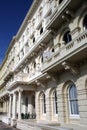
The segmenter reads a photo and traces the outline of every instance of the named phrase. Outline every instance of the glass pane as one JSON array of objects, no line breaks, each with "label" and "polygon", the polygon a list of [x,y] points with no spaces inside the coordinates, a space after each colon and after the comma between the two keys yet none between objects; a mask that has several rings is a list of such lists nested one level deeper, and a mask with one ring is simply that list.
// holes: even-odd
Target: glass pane
[{"label": "glass pane", "polygon": [[57,102],[57,96],[55,91],[55,109],[57,115],[58,113]]},{"label": "glass pane", "polygon": [[69,91],[69,98],[70,104],[71,114],[78,115],[79,113],[78,104],[77,97],[77,93],[76,86],[75,85],[71,85]]}]

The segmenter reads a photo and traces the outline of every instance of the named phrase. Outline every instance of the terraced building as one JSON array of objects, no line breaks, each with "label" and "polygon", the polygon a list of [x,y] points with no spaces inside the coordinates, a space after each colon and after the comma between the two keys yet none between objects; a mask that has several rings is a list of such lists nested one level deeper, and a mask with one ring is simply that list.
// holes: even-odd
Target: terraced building
[{"label": "terraced building", "polygon": [[87,1],[85,0],[34,0],[23,22],[16,35],[12,39],[8,48],[6,55],[0,68],[0,117],[2,121],[6,123],[16,127],[22,130],[72,130],[87,130]]}]

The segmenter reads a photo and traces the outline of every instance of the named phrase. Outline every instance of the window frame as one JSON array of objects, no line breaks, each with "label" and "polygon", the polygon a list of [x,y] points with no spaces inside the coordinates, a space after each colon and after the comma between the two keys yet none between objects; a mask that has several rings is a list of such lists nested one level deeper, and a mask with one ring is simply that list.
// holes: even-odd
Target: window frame
[{"label": "window frame", "polygon": [[[84,30],[87,30],[87,25],[85,26],[85,24],[87,24],[85,21],[85,19],[87,19],[87,14],[86,14],[83,19],[82,25],[83,24],[83,28],[84,28]],[[85,22],[85,23],[84,22]]]},{"label": "window frame", "polygon": [[58,114],[58,101],[57,94],[56,90],[54,90],[52,96],[53,94],[53,113],[56,117]]},{"label": "window frame", "polygon": [[63,40],[64,41],[64,45],[66,45],[72,41],[72,35],[70,34],[70,30],[67,30],[63,35],[62,41]]},{"label": "window frame", "polygon": [[[79,108],[78,102],[77,93],[76,85],[72,83],[72,85],[71,83],[68,87],[68,98],[69,110],[70,118],[79,118]],[[71,112],[74,110],[71,110],[71,106],[72,108],[71,104],[72,100],[73,102],[77,101],[76,102],[75,106],[77,103],[78,107],[77,110],[78,108],[78,113],[77,111],[78,114],[75,114]],[[70,99],[70,91],[71,87],[74,87],[76,91],[76,98]],[[74,107],[74,109],[75,109],[75,108]]]},{"label": "window frame", "polygon": [[46,113],[46,97],[44,93],[42,93],[41,96],[41,103],[42,115],[44,115],[45,117]]}]

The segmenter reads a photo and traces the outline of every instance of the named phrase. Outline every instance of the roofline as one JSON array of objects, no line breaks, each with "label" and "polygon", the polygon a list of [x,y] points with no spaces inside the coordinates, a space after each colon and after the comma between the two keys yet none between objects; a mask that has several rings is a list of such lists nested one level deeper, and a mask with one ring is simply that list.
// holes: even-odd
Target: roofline
[{"label": "roofline", "polygon": [[33,14],[35,10],[38,5],[42,0],[36,0],[32,1],[32,3],[30,7],[28,12],[25,17],[17,33],[15,37],[14,35],[11,41],[9,46],[8,47],[6,54],[5,53],[5,58],[3,60],[2,64],[0,66],[0,70],[1,70],[4,64],[11,49],[17,39],[19,38],[23,31],[26,25],[30,18],[32,18]]}]

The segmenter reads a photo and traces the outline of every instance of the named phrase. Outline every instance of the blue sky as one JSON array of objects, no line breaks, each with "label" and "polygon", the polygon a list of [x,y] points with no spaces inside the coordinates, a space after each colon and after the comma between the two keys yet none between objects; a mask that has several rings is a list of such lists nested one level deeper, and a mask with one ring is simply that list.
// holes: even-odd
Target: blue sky
[{"label": "blue sky", "polygon": [[24,19],[26,15],[33,0],[0,0],[0,64],[1,64],[3,60],[7,49],[13,36],[16,35],[17,32]]}]

